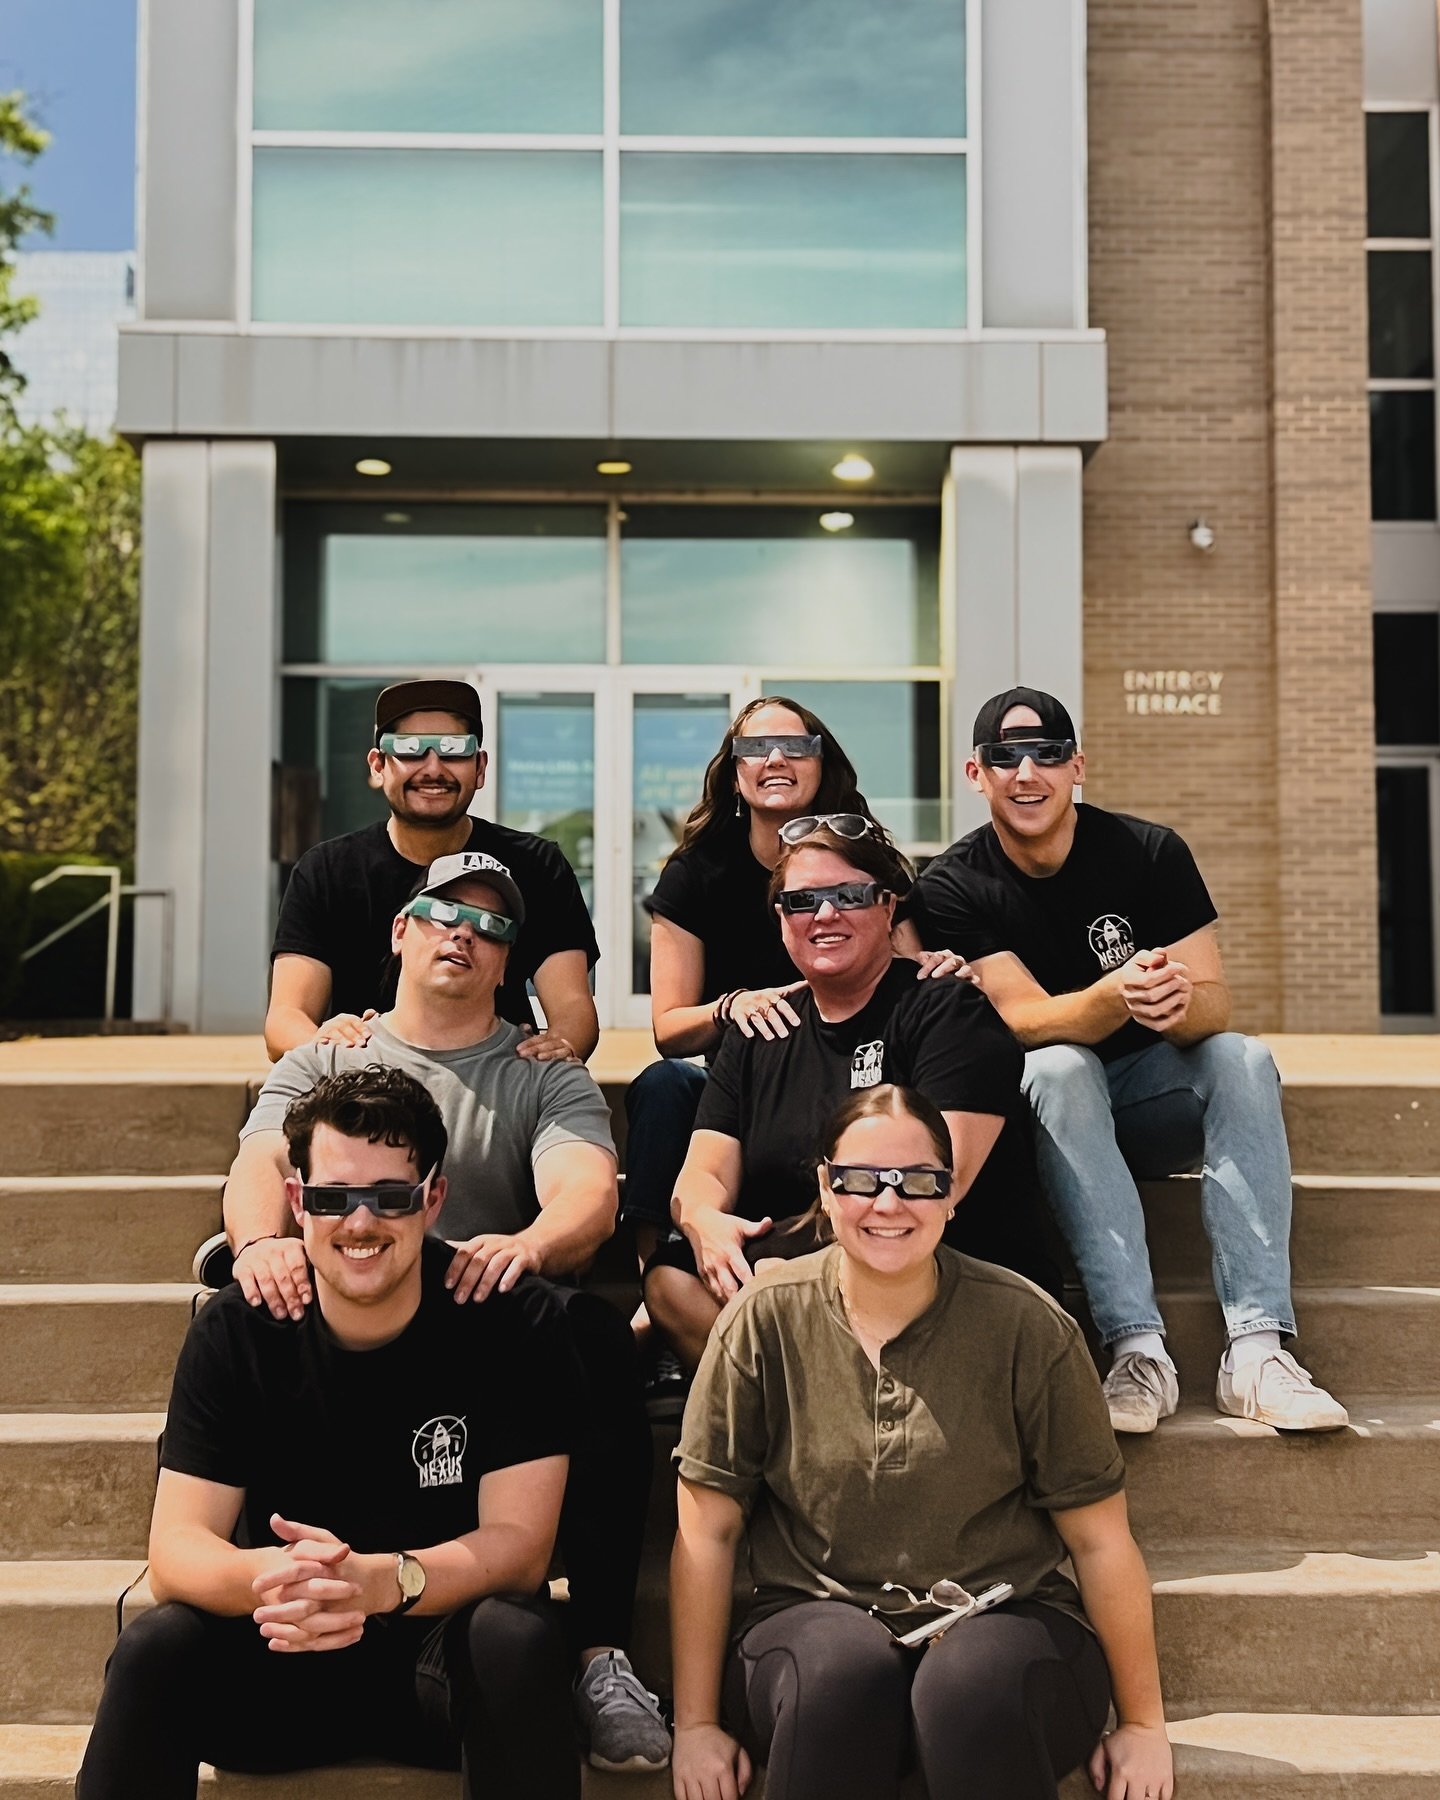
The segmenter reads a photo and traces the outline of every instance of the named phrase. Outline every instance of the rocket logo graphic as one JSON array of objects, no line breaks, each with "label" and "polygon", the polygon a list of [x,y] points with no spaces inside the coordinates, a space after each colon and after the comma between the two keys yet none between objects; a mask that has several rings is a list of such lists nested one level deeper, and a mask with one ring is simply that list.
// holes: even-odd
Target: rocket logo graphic
[{"label": "rocket logo graphic", "polygon": [[419,1472],[419,1484],[422,1489],[460,1483],[463,1479],[462,1463],[467,1443],[465,1419],[450,1415],[442,1415],[428,1421],[415,1432],[412,1444],[412,1457]]}]

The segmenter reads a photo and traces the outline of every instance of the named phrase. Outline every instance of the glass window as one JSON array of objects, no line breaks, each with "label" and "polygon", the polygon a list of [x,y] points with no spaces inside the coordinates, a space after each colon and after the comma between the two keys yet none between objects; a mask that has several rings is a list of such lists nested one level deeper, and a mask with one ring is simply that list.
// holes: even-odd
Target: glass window
[{"label": "glass window", "polygon": [[446,132],[599,132],[602,112],[602,0],[528,0],[516,5],[477,4],[475,0],[425,0],[422,7],[377,0],[255,0],[255,125],[263,129]]},{"label": "glass window", "polygon": [[313,843],[360,828],[385,815],[384,800],[369,787],[366,755],[373,741],[375,703],[385,681],[287,677],[282,687],[282,790],[313,797],[318,788],[318,810],[306,805],[306,817],[295,822],[294,848],[303,850]]},{"label": "glass window", "polygon": [[287,511],[284,651],[287,662],[377,663],[405,667],[437,663],[605,661],[606,544],[603,507],[505,506],[410,506],[392,523],[380,506],[295,506]]},{"label": "glass window", "polygon": [[786,677],[764,682],[765,691],[782,692],[812,709],[835,735],[856,768],[860,786],[872,810],[902,845],[942,846],[947,842],[941,804],[940,692],[938,682],[838,682],[798,680]]},{"label": "glass window", "polygon": [[1418,765],[1410,767],[1382,767],[1377,770],[1377,819],[1379,856],[1381,1008],[1383,1014],[1431,1017],[1436,1012],[1430,792],[1430,767]]},{"label": "glass window", "polygon": [[818,525],[818,509],[632,508],[621,543],[622,657],[629,663],[825,664],[850,668],[927,665],[938,661],[937,521],[930,512],[877,508],[858,513],[852,530],[831,536]]},{"label": "glass window", "polygon": [[963,328],[967,322],[965,159],[961,156],[701,154],[629,154],[621,158],[621,319],[627,325],[756,328]]},{"label": "glass window", "polygon": [[1406,379],[1431,379],[1434,375],[1431,252],[1427,251],[1369,251],[1368,264],[1370,375],[1375,378]]},{"label": "glass window", "polygon": [[1367,236],[1385,238],[1429,238],[1431,230],[1429,181],[1429,122],[1427,112],[1373,112],[1366,115],[1367,153]]},{"label": "glass window", "polygon": [[505,693],[500,696],[494,759],[498,789],[498,822],[511,828],[545,836],[558,843],[578,878],[587,907],[594,913],[595,838],[594,815],[595,774],[593,696],[583,693]]},{"label": "glass window", "polygon": [[705,769],[718,748],[732,712],[728,693],[636,694],[632,718],[633,817],[632,992],[643,995],[650,991],[649,961],[651,920],[642,903],[654,889],[663,865],[678,844],[686,819],[700,797]]},{"label": "glass window", "polygon": [[1433,391],[1390,391],[1369,393],[1372,518],[1378,521],[1435,520],[1436,512],[1435,397]]},{"label": "glass window", "polygon": [[1440,744],[1440,614],[1431,612],[1377,613],[1374,619],[1374,675],[1377,742],[1383,745],[1427,746]]},{"label": "glass window", "polygon": [[599,323],[603,315],[601,161],[599,153],[261,149],[254,153],[252,302],[256,320],[296,323],[451,325],[575,325]]},{"label": "glass window", "polygon": [[950,137],[965,135],[965,0],[764,0],[622,0],[622,130],[629,134],[688,135]]}]

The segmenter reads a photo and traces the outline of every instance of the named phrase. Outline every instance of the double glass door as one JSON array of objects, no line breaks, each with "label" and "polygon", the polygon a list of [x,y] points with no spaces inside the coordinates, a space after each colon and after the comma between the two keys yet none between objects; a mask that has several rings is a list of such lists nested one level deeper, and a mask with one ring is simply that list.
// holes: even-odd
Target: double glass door
[{"label": "double glass door", "polygon": [[669,670],[661,668],[570,671],[548,666],[474,671],[487,723],[492,772],[474,810],[506,826],[547,836],[558,842],[575,871],[596,926],[602,957],[596,973],[596,995],[602,1026],[644,1026],[649,1024],[649,918],[643,905],[702,790],[704,773],[735,710],[759,688],[735,669]]}]

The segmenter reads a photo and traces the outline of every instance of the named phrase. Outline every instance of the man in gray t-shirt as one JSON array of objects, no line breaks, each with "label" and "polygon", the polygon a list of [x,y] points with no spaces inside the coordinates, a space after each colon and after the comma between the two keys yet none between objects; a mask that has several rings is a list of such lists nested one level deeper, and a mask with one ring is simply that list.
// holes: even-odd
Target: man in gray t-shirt
[{"label": "man in gray t-shirt", "polygon": [[[375,1063],[400,1067],[424,1084],[440,1108],[450,1139],[444,1168],[449,1187],[437,1227],[455,1250],[446,1278],[458,1304],[481,1302],[531,1273],[564,1280],[582,1269],[614,1229],[617,1206],[616,1160],[605,1099],[581,1062],[516,1056],[520,1030],[497,1017],[495,999],[525,904],[509,870],[486,854],[465,851],[431,863],[425,886],[394,921],[391,944],[400,961],[396,1003],[362,1046],[305,1043],[276,1064],[243,1130],[223,1206],[236,1277],[250,1303],[298,1320],[314,1294],[302,1242],[294,1235],[283,1180],[291,1172],[282,1127],[288,1105],[326,1074]],[[669,1731],[626,1657],[652,1457],[632,1335],[624,1318],[598,1296],[570,1286],[558,1290],[587,1376],[586,1429],[572,1454],[560,1538],[572,1595],[565,1621],[577,1662],[576,1707],[592,1761],[603,1767],[662,1767],[669,1754]],[[366,1227],[384,1242],[384,1219]]]}]

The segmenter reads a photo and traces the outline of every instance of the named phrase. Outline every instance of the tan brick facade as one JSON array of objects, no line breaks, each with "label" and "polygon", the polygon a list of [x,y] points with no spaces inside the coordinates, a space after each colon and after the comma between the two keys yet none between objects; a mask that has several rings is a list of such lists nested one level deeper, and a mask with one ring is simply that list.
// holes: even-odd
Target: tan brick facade
[{"label": "tan brick facade", "polygon": [[[1087,470],[1085,524],[1085,713],[1095,801],[1173,823],[1191,842],[1219,905],[1238,1022],[1253,1029],[1374,1030],[1378,1010],[1365,349],[1363,145],[1360,0],[1094,0],[1089,22],[1091,322],[1109,333],[1111,434]],[[1213,551],[1192,548],[1187,527],[1202,515],[1217,534]],[[1211,673],[1220,675],[1218,715],[1209,696]]]}]

